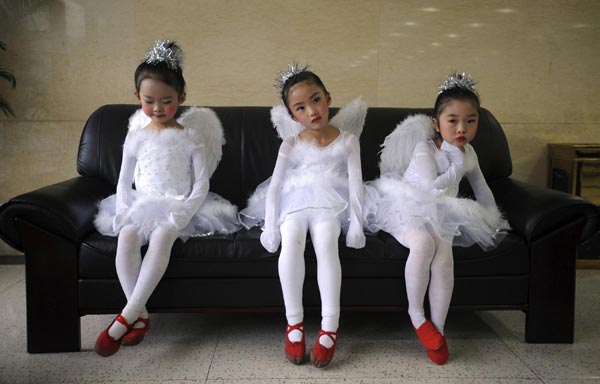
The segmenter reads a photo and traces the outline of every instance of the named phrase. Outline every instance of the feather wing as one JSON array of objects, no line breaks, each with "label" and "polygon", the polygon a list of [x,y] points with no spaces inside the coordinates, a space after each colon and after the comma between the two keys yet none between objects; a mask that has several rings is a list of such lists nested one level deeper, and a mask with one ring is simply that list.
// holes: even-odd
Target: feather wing
[{"label": "feather wing", "polygon": [[129,124],[128,128],[129,132],[137,131],[142,129],[146,127],[151,122],[151,118],[144,113],[142,109],[138,109],[130,116],[129,120]]},{"label": "feather wing", "polygon": [[271,118],[272,123],[278,134],[283,141],[289,137],[295,136],[301,132],[304,128],[301,124],[294,120],[292,118],[284,105],[277,105],[272,108],[270,112]]},{"label": "feather wing", "polygon": [[358,97],[350,102],[340,109],[336,115],[331,120],[331,125],[360,137],[363,129],[367,111],[367,105],[361,97]]},{"label": "feather wing", "polygon": [[382,147],[379,166],[381,174],[389,172],[398,172],[402,175],[408,166],[417,143],[421,141],[426,141],[433,138],[434,128],[431,117],[423,114],[416,114],[408,117],[397,126],[392,133],[387,136],[383,142]]},{"label": "feather wing", "polygon": [[[362,97],[358,97],[341,108],[335,116],[331,120],[331,125],[343,130],[354,134],[359,137],[364,125],[367,110],[367,106]],[[286,108],[282,105],[276,105],[271,110],[271,120],[278,133],[279,137],[283,140],[289,137],[295,136],[305,129],[301,124],[293,120]]]},{"label": "feather wing", "polygon": [[185,111],[177,121],[185,127],[195,131],[196,135],[191,136],[196,140],[198,145],[202,145],[206,150],[209,174],[212,175],[222,157],[222,147],[225,143],[225,141],[222,124],[214,111],[208,108],[192,107]]}]

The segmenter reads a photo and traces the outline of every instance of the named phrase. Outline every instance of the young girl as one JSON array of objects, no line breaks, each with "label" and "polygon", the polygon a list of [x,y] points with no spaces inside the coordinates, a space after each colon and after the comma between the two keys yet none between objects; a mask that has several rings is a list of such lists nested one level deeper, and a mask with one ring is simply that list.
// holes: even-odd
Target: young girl
[{"label": "young girl", "polygon": [[[145,59],[135,71],[135,95],[141,103],[142,109],[134,113],[130,119],[128,133],[124,143],[122,163],[116,193],[100,202],[95,224],[101,234],[118,237],[116,267],[119,280],[127,299],[127,305],[97,339],[94,351],[105,357],[114,354],[121,345],[135,345],[140,343],[150,328],[146,303],[167,268],[173,243],[178,237],[185,241],[188,237],[233,232],[238,229],[237,208],[221,197],[209,191],[209,179],[221,158],[224,141],[222,127],[215,113],[207,108],[191,108],[176,120],[177,107],[185,101],[185,83],[182,73],[182,51],[176,44],[164,39],[155,43]],[[141,246],[148,243],[148,249],[142,261]],[[136,189],[131,188],[134,181]]]},{"label": "young girl", "polygon": [[[454,279],[452,245],[467,246],[477,243],[485,249],[495,246],[504,236],[509,227],[497,209],[494,198],[480,170],[476,154],[469,142],[473,140],[477,131],[480,102],[471,76],[463,74],[452,74],[440,87],[440,91],[435,103],[433,119],[423,115],[411,116],[399,125],[384,141],[380,165],[381,177],[366,186],[376,190],[368,196],[379,196],[376,213],[368,224],[370,228],[381,229],[389,233],[399,242],[410,250],[405,269],[406,288],[409,304],[408,312],[413,326],[431,361],[440,365],[446,362],[449,354],[444,332],[444,325],[452,294]],[[470,183],[477,201],[457,197],[459,183],[465,175]],[[428,286],[431,320],[426,319],[423,304]]]},{"label": "young girl", "polygon": [[304,255],[307,231],[310,233],[318,264],[317,279],[321,296],[322,310],[321,329],[310,355],[311,362],[317,367],[325,367],[332,360],[335,349],[340,311],[341,269],[338,251],[338,239],[341,231],[346,232],[346,245],[353,248],[365,247],[365,239],[361,224],[363,191],[359,144],[357,136],[362,130],[366,113],[366,104],[359,98],[344,108],[330,121],[329,114],[331,97],[318,75],[294,64],[281,74],[276,85],[284,105],[274,107],[271,112],[272,120],[282,140],[272,177],[259,186],[249,201],[248,207],[240,213],[240,220],[247,226],[264,224],[260,239],[263,246],[268,252],[276,252],[280,243],[279,272],[288,323],[285,350],[287,358],[294,364],[301,364],[305,357],[302,293],[305,274]]}]

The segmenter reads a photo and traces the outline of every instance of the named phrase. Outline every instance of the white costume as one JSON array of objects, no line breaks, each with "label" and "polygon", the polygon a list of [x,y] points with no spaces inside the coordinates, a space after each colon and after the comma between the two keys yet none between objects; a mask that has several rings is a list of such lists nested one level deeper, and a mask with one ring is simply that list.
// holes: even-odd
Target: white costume
[{"label": "white costume", "polygon": [[[185,240],[189,237],[234,232],[238,227],[236,207],[218,195],[209,191],[209,179],[221,158],[224,141],[221,123],[213,111],[206,108],[190,108],[177,120],[185,129],[143,130],[151,121],[140,109],[130,117],[129,131],[124,143],[123,158],[116,194],[101,201],[95,223],[100,233],[116,237],[125,225],[132,224],[138,227],[144,243],[155,228],[161,226],[177,232],[179,237]],[[134,181],[136,189],[131,188]]]},{"label": "white costume", "polygon": [[[399,232],[406,226],[414,227],[425,225],[433,235],[459,246],[469,246],[476,243],[485,249],[493,248],[504,236],[509,227],[496,206],[494,198],[479,167],[476,153],[470,144],[465,144],[464,154],[456,147],[444,142],[440,150],[432,140],[434,130],[431,118],[424,115],[416,115],[408,118],[393,131],[384,141],[380,165],[381,177],[367,184],[367,188],[375,188],[376,194],[371,193],[367,194],[378,198],[376,213],[368,215],[367,228],[371,230],[381,229],[387,232]],[[477,201],[457,197],[459,184],[463,176],[467,176]],[[406,246],[405,241],[400,239],[401,243]]]},{"label": "white costume", "polygon": [[[410,250],[405,272],[410,317],[416,329],[425,321],[423,306],[424,296],[428,286],[432,321],[442,334],[453,288],[453,268],[452,245],[469,246],[476,243],[485,249],[493,248],[504,236],[509,227],[496,206],[494,198],[481,172],[475,151],[469,143],[464,145],[465,153],[444,141],[439,150],[433,140],[434,128],[430,117],[423,115],[414,115],[402,122],[384,141],[380,165],[381,177],[366,184],[368,201],[366,205],[371,210],[367,215],[365,227],[370,231],[383,230],[389,233]],[[469,180],[477,201],[457,197],[459,184],[464,175]]]},{"label": "white costume", "polygon": [[346,235],[346,245],[358,249],[364,246],[365,239],[362,227],[362,209],[363,191],[359,141],[357,137],[362,132],[367,106],[359,97],[341,109],[331,120],[331,124],[340,130],[340,135],[327,146],[322,147],[313,142],[300,140],[297,134],[305,128],[292,119],[283,104],[271,110],[272,121],[283,141],[281,145],[273,175],[259,186],[249,200],[248,207],[240,212],[240,221],[247,227],[262,225],[261,243],[270,252],[275,252],[281,243],[282,247],[279,260],[279,272],[289,325],[301,322],[303,317],[302,300],[302,287],[304,279],[304,251],[306,233],[310,232],[318,263],[318,281],[321,294],[323,319],[322,330],[337,331],[339,316],[339,299],[341,283],[341,270],[338,251],[338,239],[341,229]]},{"label": "white costume", "polygon": [[[209,191],[209,179],[221,158],[224,141],[221,123],[213,111],[205,108],[190,108],[177,120],[184,128],[167,128],[159,130],[144,129],[151,121],[140,109],[130,118],[128,135],[125,140],[122,164],[116,194],[101,201],[95,223],[100,233],[110,236],[118,236],[116,267],[119,279],[128,303],[121,313],[131,325],[139,317],[148,318],[145,305],[167,268],[173,243],[178,237],[184,240],[190,237],[233,232],[238,229],[237,208],[221,197]],[[109,332],[117,340],[127,330],[116,321]],[[148,249],[142,260],[141,246],[148,242]],[[136,189],[131,188],[134,180]]]}]

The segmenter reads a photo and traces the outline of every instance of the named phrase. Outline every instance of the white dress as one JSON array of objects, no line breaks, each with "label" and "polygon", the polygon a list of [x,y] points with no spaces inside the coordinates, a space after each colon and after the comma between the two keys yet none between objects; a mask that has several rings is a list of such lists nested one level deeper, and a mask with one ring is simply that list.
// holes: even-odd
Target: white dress
[{"label": "white dress", "polygon": [[209,191],[209,179],[221,158],[224,141],[221,123],[213,111],[206,108],[190,108],[177,120],[185,129],[169,128],[158,130],[143,129],[151,120],[139,109],[130,118],[128,133],[124,143],[123,158],[116,194],[109,196],[100,202],[95,224],[99,232],[108,236],[117,236],[124,225],[133,224],[140,228],[139,232],[145,243],[153,230],[159,225],[175,230],[184,241],[189,237],[235,232],[239,227],[236,207],[222,197]]},{"label": "white dress", "polygon": [[[366,104],[359,98],[342,108],[330,123],[340,130],[340,135],[327,146],[322,147],[313,142],[300,140],[298,134],[303,128],[292,120],[283,106],[274,107],[272,111],[272,120],[283,140],[279,150],[278,161],[283,174],[277,175],[277,167],[272,177],[260,184],[249,199],[247,207],[240,212],[240,220],[245,227],[270,225],[274,228],[262,228],[266,231],[276,230],[288,215],[296,212],[321,209],[330,209],[339,221],[342,230],[346,233],[350,227],[362,228],[362,198],[363,192],[359,142],[355,133],[360,134],[366,114]],[[279,201],[267,201],[267,190],[272,182],[280,187]],[[275,220],[265,223],[266,210],[272,210]]]},{"label": "white dress", "polygon": [[[380,167],[382,171],[381,177],[367,184],[367,206],[372,210],[366,214],[366,229],[370,231],[382,230],[399,235],[401,244],[408,246],[406,240],[402,238],[402,229],[408,226],[414,228],[423,225],[434,235],[459,246],[467,246],[478,244],[484,249],[493,248],[503,239],[510,227],[502,215],[480,169],[476,153],[470,144],[464,144],[464,155],[458,148],[446,143],[439,150],[432,139],[433,129],[431,118],[421,115],[408,118],[386,139],[382,153]],[[459,184],[463,176],[467,178],[473,190],[476,200],[457,197]]]}]

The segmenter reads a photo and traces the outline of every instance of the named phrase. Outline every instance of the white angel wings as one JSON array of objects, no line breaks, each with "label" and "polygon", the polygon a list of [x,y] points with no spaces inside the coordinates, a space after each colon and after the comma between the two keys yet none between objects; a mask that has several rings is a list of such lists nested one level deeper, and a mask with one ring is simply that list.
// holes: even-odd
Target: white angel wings
[{"label": "white angel wings", "polygon": [[380,158],[380,173],[395,172],[404,173],[412,157],[415,146],[418,142],[432,139],[434,134],[434,127],[431,117],[423,114],[416,114],[408,117],[397,126],[392,133],[387,136],[383,143]]},{"label": "white angel wings", "polygon": [[[330,124],[338,128],[353,134],[359,137],[363,128],[367,111],[367,106],[362,97],[358,97],[341,108],[335,116],[331,119]],[[294,136],[305,129],[301,124],[294,120],[292,118],[284,105],[276,105],[271,110],[271,120],[278,133],[279,137],[283,140],[289,137]]]},{"label": "white angel wings", "polygon": [[[206,150],[207,168],[210,176],[212,175],[222,157],[222,147],[225,143],[224,135],[222,125],[215,112],[209,108],[191,107],[184,112],[177,120],[183,127],[193,130],[195,134],[191,136],[194,140],[196,144],[202,145]],[[135,131],[145,127],[150,123],[151,119],[140,108],[129,118],[129,131]]]}]

